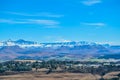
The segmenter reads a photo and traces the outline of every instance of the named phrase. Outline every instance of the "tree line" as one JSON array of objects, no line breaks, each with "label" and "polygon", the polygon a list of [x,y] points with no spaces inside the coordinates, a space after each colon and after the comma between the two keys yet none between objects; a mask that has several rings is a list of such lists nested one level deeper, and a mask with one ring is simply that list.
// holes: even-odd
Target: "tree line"
[{"label": "tree line", "polygon": [[[0,64],[0,72],[1,74],[8,71],[15,71],[19,72],[24,71],[32,71],[33,67],[35,70],[35,71],[39,71],[37,70],[40,69],[45,68],[49,70],[45,73],[48,74],[52,72],[57,72],[57,69],[60,68],[62,72],[66,72],[79,73],[90,73],[94,75],[94,74],[98,74],[102,76],[109,72],[116,71],[120,71],[120,65],[117,66],[112,64],[110,65],[103,65],[103,63],[93,62],[88,62],[72,61],[62,61],[54,60],[50,60],[48,61],[44,61],[38,62],[40,61],[33,62],[29,62],[13,61],[9,61],[1,63]],[[97,67],[91,66],[84,66],[84,64],[92,64],[90,65],[94,64],[98,64],[101,65]],[[78,66],[79,64],[83,64],[82,66]]]}]

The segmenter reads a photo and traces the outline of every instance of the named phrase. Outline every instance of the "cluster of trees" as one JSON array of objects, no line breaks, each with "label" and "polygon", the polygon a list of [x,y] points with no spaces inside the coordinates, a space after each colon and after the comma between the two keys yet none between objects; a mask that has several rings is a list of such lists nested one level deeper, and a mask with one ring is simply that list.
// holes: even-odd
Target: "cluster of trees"
[{"label": "cluster of trees", "polygon": [[2,73],[6,71],[6,69],[2,66],[4,65],[0,64],[0,73]]},{"label": "cluster of trees", "polygon": [[14,61],[10,61],[2,63],[0,63],[0,73],[2,73],[6,71],[31,71],[33,67],[34,68],[35,68],[37,72],[38,70],[39,69],[44,68],[48,69],[48,70],[47,74],[51,72],[57,71],[58,67],[59,68],[63,71],[61,72],[67,72],[65,71],[69,72],[82,73],[89,73],[103,75],[109,72],[114,71],[120,71],[120,66],[112,65],[103,65],[98,67],[88,66],[83,66],[85,65],[81,66],[77,66],[75,65],[82,64],[99,64],[96,62],[87,62],[71,61],[63,61],[49,60],[50,61],[46,61],[38,62],[39,61],[33,62],[26,62]]},{"label": "cluster of trees", "polygon": [[7,61],[9,62],[0,63],[0,73],[2,73],[6,71],[28,71],[32,70],[32,67],[30,62],[21,62],[11,61]]}]

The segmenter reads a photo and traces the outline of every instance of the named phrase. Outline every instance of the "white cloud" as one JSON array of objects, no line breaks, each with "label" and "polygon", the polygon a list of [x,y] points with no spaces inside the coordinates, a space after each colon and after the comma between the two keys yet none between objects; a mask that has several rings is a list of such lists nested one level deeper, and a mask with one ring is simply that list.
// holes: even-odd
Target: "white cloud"
[{"label": "white cloud", "polygon": [[52,20],[44,20],[40,19],[42,20],[38,19],[30,19],[18,20],[14,20],[4,19],[0,19],[0,23],[14,24],[34,24],[46,26],[48,28],[53,28],[57,27],[60,23],[58,21]]},{"label": "white cloud", "polygon": [[0,19],[0,23],[13,23],[13,21],[11,20],[4,19]]},{"label": "white cloud", "polygon": [[49,13],[45,12],[47,13],[40,13],[38,14],[44,17],[52,17],[57,18],[64,17],[64,15],[56,14]]},{"label": "white cloud", "polygon": [[85,22],[80,24],[84,25],[89,26],[102,27],[106,25],[106,24],[101,22],[95,23],[87,23]]},{"label": "white cloud", "polygon": [[65,15],[55,14],[54,14],[46,12],[37,13],[31,14],[26,13],[14,12],[8,12],[6,13],[14,15],[27,16],[35,16],[46,17],[59,18],[64,16]]},{"label": "white cloud", "polygon": [[95,4],[101,3],[103,1],[99,0],[82,0],[81,3],[87,6],[91,6]]},{"label": "white cloud", "polygon": [[28,22],[22,21],[18,21],[6,19],[0,19],[0,23],[4,23],[13,24],[26,24]]},{"label": "white cloud", "polygon": [[28,19],[27,22],[35,24],[36,24],[49,25],[58,25],[60,23],[54,20],[41,20],[37,19],[39,20],[35,19]]}]

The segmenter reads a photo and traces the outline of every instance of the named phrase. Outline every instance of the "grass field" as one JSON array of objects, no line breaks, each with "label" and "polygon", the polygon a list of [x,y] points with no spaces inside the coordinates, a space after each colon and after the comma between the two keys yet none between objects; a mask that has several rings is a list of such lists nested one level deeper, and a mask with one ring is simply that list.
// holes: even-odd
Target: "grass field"
[{"label": "grass field", "polygon": [[[37,71],[39,72],[28,72],[11,75],[8,75],[0,76],[0,80],[96,80],[100,79],[100,76],[98,75],[93,75],[89,73],[66,73],[68,72],[64,73],[54,73],[46,74],[45,72],[41,72]],[[117,75],[119,73],[120,73],[120,72],[119,72],[112,72],[107,74],[103,77],[106,79],[110,79],[114,77],[118,77],[114,75]]]},{"label": "grass field", "polygon": [[101,77],[98,75],[93,75],[88,73],[84,74],[80,73],[54,73],[46,74],[42,72],[26,72],[28,73],[23,73],[11,75],[8,75],[0,76],[0,80],[95,80],[99,78]]}]

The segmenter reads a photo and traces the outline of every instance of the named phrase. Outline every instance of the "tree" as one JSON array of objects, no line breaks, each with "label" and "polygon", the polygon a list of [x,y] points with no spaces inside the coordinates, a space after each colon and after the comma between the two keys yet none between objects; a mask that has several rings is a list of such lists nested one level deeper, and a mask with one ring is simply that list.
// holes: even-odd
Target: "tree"
[{"label": "tree", "polygon": [[5,66],[4,68],[3,64],[0,64],[0,73],[2,73],[6,71]]}]

